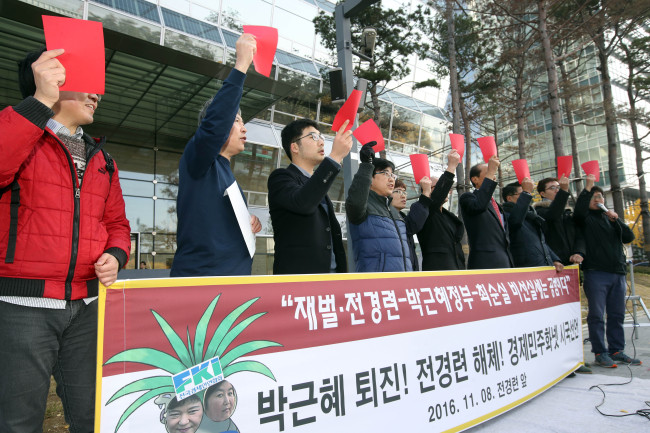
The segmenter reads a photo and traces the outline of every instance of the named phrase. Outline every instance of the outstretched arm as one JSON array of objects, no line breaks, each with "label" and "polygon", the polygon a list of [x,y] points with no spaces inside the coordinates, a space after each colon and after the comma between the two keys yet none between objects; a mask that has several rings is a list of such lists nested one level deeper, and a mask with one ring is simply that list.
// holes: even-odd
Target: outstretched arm
[{"label": "outstretched arm", "polygon": [[349,188],[345,203],[348,221],[354,224],[359,224],[367,218],[368,214],[367,207],[368,197],[372,180],[372,174],[374,170],[374,165],[367,162],[362,162],[357,171]]},{"label": "outstretched arm", "polygon": [[188,172],[195,177],[202,177],[207,171],[221,151],[223,146],[227,141],[238,111],[247,70],[251,63],[256,50],[256,43],[254,35],[246,34],[241,35],[236,44],[236,52],[237,58],[235,66],[213,99],[195,134],[188,143],[184,152],[183,158],[188,167]]}]

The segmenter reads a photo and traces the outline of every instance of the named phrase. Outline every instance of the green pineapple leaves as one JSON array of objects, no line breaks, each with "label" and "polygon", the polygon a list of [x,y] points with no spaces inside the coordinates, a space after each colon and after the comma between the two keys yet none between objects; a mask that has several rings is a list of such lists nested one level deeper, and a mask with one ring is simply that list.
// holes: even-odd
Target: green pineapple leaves
[{"label": "green pineapple leaves", "polygon": [[112,395],[107,402],[107,405],[129,394],[144,392],[122,414],[117,424],[115,432],[120,428],[130,415],[147,402],[164,393],[175,393],[171,376],[219,355],[224,377],[240,372],[252,372],[264,375],[275,381],[276,380],[270,369],[260,362],[251,360],[234,362],[241,357],[265,348],[283,346],[277,342],[260,340],[245,342],[233,347],[224,354],[225,349],[255,321],[267,313],[258,313],[245,318],[233,326],[250,306],[260,298],[250,299],[231,312],[219,323],[206,348],[205,344],[208,337],[207,330],[221,295],[217,295],[208,306],[196,326],[193,345],[188,327],[187,332],[187,344],[164,318],[155,311],[151,311],[173,350],[175,356],[152,348],[138,348],[125,350],[111,357],[106,363],[127,362],[148,365],[168,372],[170,376],[152,376],[129,383]]}]

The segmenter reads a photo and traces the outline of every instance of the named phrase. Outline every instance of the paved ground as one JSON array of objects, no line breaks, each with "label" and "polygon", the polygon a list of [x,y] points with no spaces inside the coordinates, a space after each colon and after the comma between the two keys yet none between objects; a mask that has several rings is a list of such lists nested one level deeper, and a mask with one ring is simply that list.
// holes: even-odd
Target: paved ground
[{"label": "paved ground", "polygon": [[[591,347],[589,341],[584,344],[585,361],[592,364],[592,369],[595,374],[600,374],[609,376],[628,377],[631,375],[638,378],[650,380],[650,323],[643,312],[637,309],[637,318],[638,322],[641,326],[633,328],[631,327],[626,327],[626,344],[625,353],[632,357],[639,359],[644,363],[640,366],[631,366],[619,365],[618,368],[605,368],[593,365],[594,356],[591,352]],[[583,335],[588,336],[586,325],[583,328]],[[631,323],[632,318],[629,314],[628,318]]]}]

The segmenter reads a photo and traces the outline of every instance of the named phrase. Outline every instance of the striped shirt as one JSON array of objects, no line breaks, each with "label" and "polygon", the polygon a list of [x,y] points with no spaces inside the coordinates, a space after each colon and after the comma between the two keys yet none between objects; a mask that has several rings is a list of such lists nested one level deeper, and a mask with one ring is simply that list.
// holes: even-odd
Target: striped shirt
[{"label": "striped shirt", "polygon": [[[38,308],[57,309],[65,309],[67,300],[47,298],[33,297],[7,296],[0,296],[0,301],[22,306]],[[83,130],[79,126],[74,134],[70,135],[68,129],[63,125],[50,117],[46,126],[51,129],[53,133],[60,137],[64,136],[62,140],[67,146],[69,141],[81,141],[83,144]],[[85,148],[83,148],[83,154],[81,154],[79,148],[73,149],[69,148],[79,176],[80,182],[82,177],[86,162],[85,159]],[[84,298],[84,303],[89,304],[98,297]],[[65,140],[66,136],[72,140]],[[78,173],[81,168],[81,174]]]}]

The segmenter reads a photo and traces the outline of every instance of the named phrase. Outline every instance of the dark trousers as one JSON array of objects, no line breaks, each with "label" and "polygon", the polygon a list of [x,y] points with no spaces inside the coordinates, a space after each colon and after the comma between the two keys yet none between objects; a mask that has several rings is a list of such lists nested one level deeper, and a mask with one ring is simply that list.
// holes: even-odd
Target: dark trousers
[{"label": "dark trousers", "polygon": [[[592,346],[592,352],[597,354],[606,352],[613,353],[623,350],[625,346],[623,325],[625,310],[626,281],[625,275],[601,271],[588,270],[584,272],[584,288],[588,303],[588,312],[587,321],[590,341]],[[605,322],[603,317],[607,313],[606,326],[607,347],[605,343]]]},{"label": "dark trousers", "polygon": [[23,433],[42,432],[42,428],[51,376],[55,378],[57,384],[56,391],[63,403],[65,419],[72,433],[85,433],[94,431],[97,319],[97,300],[86,305],[83,300],[67,302],[67,308],[60,310],[20,306],[0,301],[0,433]]}]

